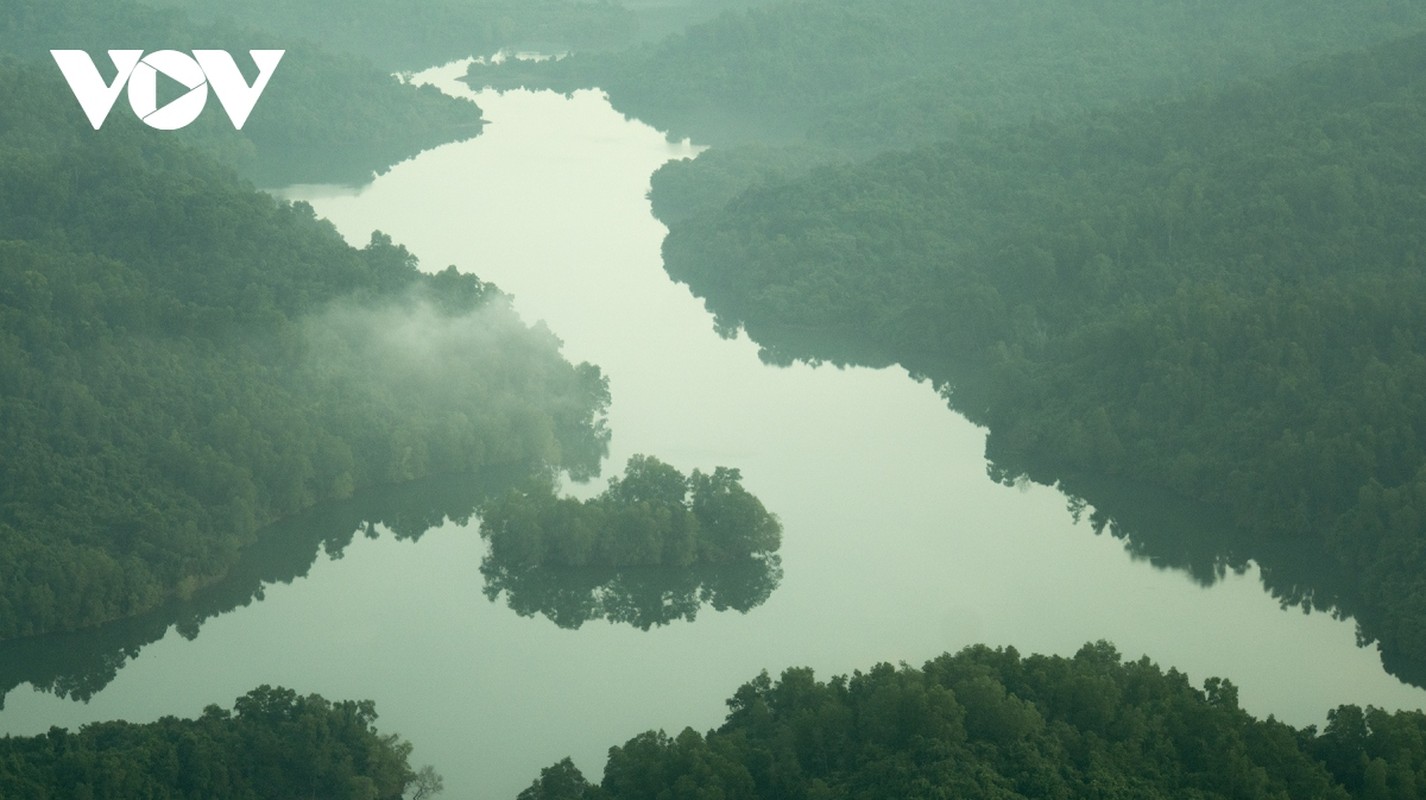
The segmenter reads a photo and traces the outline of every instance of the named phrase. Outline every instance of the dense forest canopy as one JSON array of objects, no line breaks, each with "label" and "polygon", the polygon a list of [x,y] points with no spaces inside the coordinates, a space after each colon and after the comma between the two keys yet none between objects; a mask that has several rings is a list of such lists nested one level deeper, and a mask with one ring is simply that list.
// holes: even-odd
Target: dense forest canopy
[{"label": "dense forest canopy", "polygon": [[[59,74],[48,52],[52,49],[87,50],[107,79],[113,70],[105,54],[108,49],[131,48],[146,50],[210,48],[229,49],[241,68],[251,69],[247,53],[251,49],[273,48],[287,50],[246,124],[238,132],[211,99],[206,112],[180,132],[152,132],[153,136],[186,141],[237,168],[245,176],[265,186],[309,182],[360,183],[427,148],[478,134],[483,123],[480,110],[471,102],[450,97],[431,87],[407,86],[358,57],[309,42],[298,42],[282,31],[261,31],[231,22],[199,25],[178,10],[156,10],[128,0],[108,0],[99,6],[83,0],[10,0],[0,18],[0,53],[33,62],[38,68]],[[130,115],[126,100],[120,99],[110,119]],[[55,95],[74,101],[63,86]]]},{"label": "dense forest canopy", "polygon": [[337,7],[325,0],[144,0],[154,7],[182,9],[198,20],[220,23],[234,18],[266,32],[335,51],[363,56],[389,70],[416,70],[471,56],[487,56],[505,48],[555,48],[557,52],[625,46],[635,40],[638,23],[633,12],[620,3],[571,0],[423,0],[419,2],[391,2],[387,0],[349,0]]},{"label": "dense forest canopy", "polygon": [[51,71],[9,62],[0,72],[0,249],[0,522],[0,639],[86,626],[144,611],[219,578],[262,526],[323,499],[348,496],[357,488],[504,463],[542,463],[585,477],[596,472],[605,448],[606,383],[596,367],[568,365],[548,329],[526,327],[497,288],[453,269],[422,275],[413,256],[380,232],[363,249],[354,249],[304,204],[288,204],[253,191],[203,155],[117,115],[95,136]]},{"label": "dense forest canopy", "polygon": [[180,8],[203,22],[241,19],[244,25],[307,42],[319,42],[323,48],[360,55],[390,70],[416,70],[468,57],[488,57],[502,50],[531,50],[547,54],[616,50],[643,40],[655,40],[728,10],[768,4],[776,0],[425,0],[346,0],[337,13],[329,0],[142,0],[158,8]]},{"label": "dense forest canopy", "polygon": [[359,800],[398,800],[409,789],[438,786],[441,778],[428,768],[413,772],[408,762],[412,746],[393,734],[382,734],[375,728],[376,710],[370,701],[329,701],[316,694],[303,696],[282,687],[261,686],[236,699],[231,711],[211,704],[196,720],[167,717],[146,725],[119,721],[88,724],[75,733],[58,727],[36,737],[0,737],[0,796],[11,798],[90,798],[94,800],[149,797],[248,800],[310,796]]},{"label": "dense forest canopy", "polygon": [[[693,184],[681,192],[655,182],[655,209],[665,221],[727,202],[740,188],[816,162],[868,155],[953,138],[963,125],[1057,118],[1126,102],[1185,94],[1246,76],[1265,75],[1309,59],[1426,29],[1426,6],[1416,2],[1281,0],[1186,2],[1179,0],[1095,0],[1071,3],[965,0],[799,0],[728,13],[657,42],[617,53],[576,54],[556,62],[472,65],[468,79],[473,86],[604,89],[617,109],[678,137],[690,136],[715,148],[692,162],[670,162],[660,173],[677,174],[665,183]],[[781,146],[781,159],[741,150],[719,151],[734,145]]]},{"label": "dense forest canopy", "polygon": [[572,567],[687,566],[697,563],[723,563],[770,556],[781,544],[781,525],[757,498],[742,488],[740,470],[719,466],[710,475],[697,470],[687,477],[674,467],[650,456],[636,454],[627,461],[623,477],[612,477],[605,492],[592,499],[559,498],[547,482],[524,491],[513,490],[487,501],[480,509],[482,536],[490,542],[490,558],[511,565]]},{"label": "dense forest canopy", "polygon": [[577,628],[593,618],[628,624],[644,630],[681,619],[692,621],[705,603],[720,611],[732,608],[745,613],[766,601],[781,579],[780,559],[781,525],[756,497],[742,487],[740,470],[718,466],[711,474],[695,470],[689,475],[649,455],[631,456],[622,477],[611,477],[606,491],[588,501],[559,496],[548,479],[493,497],[480,506],[481,535],[491,543],[480,569],[486,580],[485,595],[493,601],[504,595],[510,608],[522,615],[542,614],[561,627]]},{"label": "dense forest canopy", "polygon": [[869,671],[820,681],[806,668],[787,669],[776,682],[765,673],[734,692],[725,724],[703,735],[689,728],[674,736],[651,730],[611,749],[599,784],[590,784],[568,758],[546,769],[517,800],[654,800],[667,797],[770,798],[801,800],[991,797],[996,798],[1340,798],[1415,797],[1426,781],[1426,714],[1344,706],[1329,712],[1325,729],[1297,729],[1270,718],[1258,721],[1237,706],[1237,689],[1228,680],[1209,678],[1200,690],[1174,669],[1165,672],[1146,658],[1126,662],[1110,644],[1087,644],[1073,657],[1021,656],[1012,648],[972,647],[928,661],[921,669],[880,663]]},{"label": "dense forest canopy", "polygon": [[[988,447],[1005,480],[1027,473],[1049,480],[1076,473],[1106,475],[1158,487],[1227,511],[1241,538],[1326,554],[1355,588],[1354,606],[1364,639],[1379,641],[1388,662],[1421,678],[1426,655],[1426,562],[1422,561],[1426,396],[1426,287],[1423,283],[1426,161],[1426,36],[1417,35],[1192,99],[1015,126],[964,125],[955,140],[747,191],[721,211],[676,224],[665,242],[666,268],[706,298],[727,329],[743,325],[779,359],[838,356],[840,340],[853,340],[938,381],[951,404],[991,430]],[[1292,602],[1348,610],[1299,586],[1286,593]]]},{"label": "dense forest canopy", "polygon": [[[799,0],[728,13],[657,42],[620,52],[579,54],[554,62],[471,66],[471,82],[506,86],[523,83],[566,90],[596,86],[607,91],[616,108],[678,135],[696,134],[718,145],[781,134],[874,150],[946,138],[966,119],[1006,120],[1059,116],[1129,100],[1177,94],[1420,30],[1426,23],[1426,9],[1413,2],[1331,2],[1327,0],[1261,0],[1252,3],[1106,0],[1073,3],[918,0]],[[742,131],[715,123],[719,117],[749,122]]]}]

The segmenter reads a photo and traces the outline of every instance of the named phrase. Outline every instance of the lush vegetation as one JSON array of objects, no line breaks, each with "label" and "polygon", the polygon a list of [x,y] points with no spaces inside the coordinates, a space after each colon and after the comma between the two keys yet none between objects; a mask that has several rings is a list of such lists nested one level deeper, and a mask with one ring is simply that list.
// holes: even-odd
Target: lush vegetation
[{"label": "lush vegetation", "polygon": [[337,11],[326,0],[142,0],[155,7],[180,8],[205,23],[240,19],[243,25],[278,35],[319,43],[322,49],[360,55],[390,70],[416,70],[472,56],[489,56],[503,50],[529,50],[548,54],[616,50],[640,40],[655,40],[731,9],[771,3],[776,0],[454,0],[391,1],[387,0],[349,0]]},{"label": "lush vegetation", "polygon": [[262,526],[323,499],[347,496],[358,488],[503,463],[547,463],[585,477],[597,471],[607,436],[601,420],[608,392],[597,367],[565,363],[551,332],[523,325],[498,289],[453,269],[422,275],[412,254],[377,232],[363,249],[353,249],[310,209],[254,192],[209,159],[116,115],[97,136],[71,108],[66,88],[53,71],[9,63],[0,74],[0,266],[0,594],[0,638],[87,626],[144,611],[220,578]]},{"label": "lush vegetation", "polygon": [[[112,0],[99,7],[83,0],[11,0],[0,20],[0,52],[33,62],[42,69],[58,75],[48,50],[55,48],[86,49],[106,77],[112,69],[105,54],[110,48],[129,47],[148,50],[207,48],[228,49],[252,78],[248,49],[275,48],[287,51],[243,130],[236,131],[211,97],[204,115],[180,132],[148,132],[151,136],[185,140],[230,164],[261,185],[324,182],[366,183],[372,174],[436,145],[478,134],[483,123],[480,110],[470,102],[449,97],[434,88],[408,86],[350,54],[336,54],[318,45],[294,43],[285,31],[260,32],[232,22],[200,26],[178,11],[152,9],[127,0]],[[79,107],[62,84],[54,98],[70,100],[69,112],[83,121]],[[121,97],[104,129],[120,117],[133,116]]]},{"label": "lush vegetation", "polygon": [[681,619],[692,621],[702,605],[745,612],[765,602],[780,582],[780,523],[755,497],[742,488],[740,471],[719,466],[709,475],[695,469],[689,476],[651,456],[637,455],[628,460],[623,477],[612,477],[604,493],[589,500],[559,497],[548,480],[492,498],[480,507],[481,533],[491,544],[480,569],[486,580],[485,593],[492,601],[505,594],[509,606],[524,617],[540,613],[562,627],[577,628],[587,621],[600,618],[645,629]]},{"label": "lush vegetation", "polygon": [[490,559],[509,565],[539,565],[563,567],[602,566],[686,566],[697,563],[725,563],[770,555],[780,547],[781,527],[775,516],[741,486],[741,475],[738,469],[718,467],[709,475],[696,470],[689,476],[651,456],[637,455],[628,460],[623,477],[611,477],[608,488],[599,496],[585,501],[558,497],[549,483],[523,491],[511,491],[484,504],[480,509],[481,535],[490,542]]},{"label": "lush vegetation", "polygon": [[331,51],[358,54],[390,70],[415,70],[467,57],[489,55],[506,48],[537,49],[560,52],[627,45],[633,41],[638,25],[634,13],[619,3],[569,0],[429,0],[395,3],[384,0],[355,0],[336,7],[322,0],[146,0],[154,6],[181,8],[200,20],[215,22],[234,19],[270,34],[296,38]]},{"label": "lush vegetation", "polygon": [[[615,107],[660,129],[716,147],[690,164],[670,163],[662,171],[680,173],[664,182],[655,178],[654,209],[668,222],[725,204],[743,188],[824,161],[836,161],[958,137],[962,126],[1055,118],[1131,101],[1191,92],[1244,76],[1264,75],[1308,59],[1426,29],[1426,7],[1414,2],[1279,0],[1184,2],[1177,0],[1096,0],[1072,3],[982,2],[975,0],[804,0],[728,13],[658,42],[616,53],[577,54],[557,62],[472,65],[468,79],[474,85],[550,87],[562,91],[597,86],[607,91]],[[757,145],[761,151],[720,151],[732,145]]]},{"label": "lush vegetation", "polygon": [[313,797],[369,800],[402,798],[407,789],[428,793],[442,782],[428,767],[414,773],[407,761],[412,747],[395,735],[379,733],[374,726],[377,715],[371,701],[329,701],[317,695],[300,696],[289,689],[262,686],[235,700],[232,711],[209,705],[198,719],[163,718],[153,723],[104,722],[87,725],[75,733],[57,727],[42,736],[0,738],[0,796],[11,798],[82,798],[89,800],[154,797],[202,800]]},{"label": "lush vegetation", "polygon": [[1100,474],[1161,488],[1226,511],[1240,538],[1324,554],[1356,590],[1349,610],[1301,585],[1283,588],[1291,602],[1356,611],[1364,639],[1379,640],[1388,662],[1426,665],[1426,515],[1426,344],[1421,339],[1426,308],[1422,130],[1426,130],[1426,37],[1416,36],[1204,97],[1048,124],[964,127],[955,141],[746,192],[722,212],[676,225],[664,245],[668,270],[707,298],[727,329],[743,323],[778,359],[839,356],[838,339],[856,341],[937,380],[953,406],[991,429],[989,448],[1003,478]]},{"label": "lush vegetation", "polygon": [[615,107],[660,128],[720,144],[749,139],[760,142],[777,135],[873,150],[948,138],[964,121],[1052,117],[1135,98],[1162,96],[1282,67],[1309,58],[1419,30],[1426,25],[1426,8],[1408,1],[1259,0],[1253,3],[1101,0],[1069,4],[927,0],[804,0],[728,13],[655,43],[623,52],[580,54],[556,62],[471,66],[471,82],[502,87],[524,84],[567,90],[596,86],[607,90]]},{"label": "lush vegetation", "polygon": [[673,737],[652,730],[611,749],[600,784],[590,784],[568,758],[546,769],[518,800],[655,800],[659,798],[777,798],[781,800],[944,798],[1354,798],[1416,797],[1426,781],[1426,714],[1343,706],[1330,712],[1325,730],[1297,729],[1271,719],[1257,720],[1238,707],[1236,689],[1229,681],[1210,677],[1199,690],[1177,671],[1164,672],[1146,658],[1125,663],[1112,646],[1102,642],[1083,647],[1073,658],[1019,655],[1015,650],[978,646],[931,660],[919,669],[881,663],[867,672],[818,681],[810,669],[789,669],[775,682],[765,673],[735,692],[725,724],[703,735],[689,728]]}]

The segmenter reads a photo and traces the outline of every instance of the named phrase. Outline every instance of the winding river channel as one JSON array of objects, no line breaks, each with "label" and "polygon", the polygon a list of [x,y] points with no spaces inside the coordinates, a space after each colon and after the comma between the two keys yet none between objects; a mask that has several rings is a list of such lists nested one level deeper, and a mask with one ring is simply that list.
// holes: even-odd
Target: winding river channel
[{"label": "winding river channel", "polygon": [[[597,363],[611,379],[609,474],[634,453],[650,453],[686,471],[728,464],[784,523],[783,579],[766,603],[745,613],[703,608],[696,618],[646,630],[597,620],[570,631],[541,616],[524,617],[482,595],[482,543],[474,527],[448,522],[415,542],[358,537],[338,559],[321,557],[304,578],[266,587],[262,600],[209,620],[191,640],[174,629],[137,652],[109,684],[85,704],[21,686],[4,697],[0,733],[27,734],[104,719],[192,715],[265,682],[334,698],[375,699],[382,728],[414,742],[413,764],[432,763],[445,777],[447,797],[511,798],[548,765],[567,754],[596,781],[608,747],[649,728],[711,728],[722,720],[725,698],[760,671],[808,664],[824,677],[886,661],[915,663],[978,642],[1069,656],[1088,640],[1110,639],[1124,655],[1178,668],[1199,685],[1210,675],[1231,678],[1247,711],[1300,725],[1323,722],[1327,710],[1343,702],[1412,709],[1426,704],[1426,694],[1383,673],[1375,650],[1356,647],[1353,622],[1278,607],[1252,568],[1208,586],[1130,556],[1119,541],[1075,521],[1059,491],[1038,485],[1006,487],[987,479],[983,432],[950,411],[930,385],[910,379],[904,370],[764,365],[751,341],[719,338],[702,303],[664,275],[658,253],[665,230],[650,214],[646,195],[650,173],[668,159],[693,157],[698,149],[620,116],[598,92],[474,94],[490,122],[478,138],[429,151],[360,189],[293,187],[284,194],[309,202],[357,246],[378,228],[410,248],[430,271],[454,264],[510,291],[523,318],[543,321],[564,340],[568,359]],[[456,64],[425,75],[451,94],[469,94]],[[602,488],[598,482],[569,489],[585,496]]]}]

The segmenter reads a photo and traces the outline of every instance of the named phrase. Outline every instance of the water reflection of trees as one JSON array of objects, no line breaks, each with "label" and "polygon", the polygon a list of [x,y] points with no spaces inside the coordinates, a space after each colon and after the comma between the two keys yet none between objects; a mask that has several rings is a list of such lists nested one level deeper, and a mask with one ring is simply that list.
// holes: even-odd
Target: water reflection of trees
[{"label": "water reflection of trees", "polygon": [[500,563],[486,557],[480,568],[485,580],[485,595],[494,602],[503,594],[509,607],[521,616],[543,615],[562,628],[575,629],[596,618],[631,625],[643,630],[681,620],[692,621],[705,604],[717,611],[734,610],[745,613],[765,602],[780,583],[782,571],[777,554],[718,564],[697,564],[686,567],[641,566],[621,568],[592,566],[562,567]]},{"label": "water reflection of trees", "polygon": [[359,534],[376,539],[379,527],[390,531],[399,540],[414,540],[447,520],[467,525],[482,500],[528,479],[530,470],[487,471],[476,476],[446,476],[367,491],[350,500],[326,504],[271,527],[222,581],[195,592],[190,598],[147,614],[82,631],[0,642],[0,709],[9,691],[25,683],[55,695],[86,702],[109,684],[144,647],[165,637],[172,628],[191,641],[197,637],[205,621],[263,599],[266,586],[306,577],[321,552],[338,559]]},{"label": "water reflection of trees", "polygon": [[635,455],[628,462],[622,477],[612,477],[605,492],[587,501],[559,496],[553,483],[540,480],[487,501],[481,508],[481,536],[491,544],[481,566],[487,598],[495,602],[503,593],[510,608],[523,616],[543,614],[562,628],[577,628],[593,618],[628,624],[645,630],[681,619],[692,622],[703,605],[746,612],[766,601],[780,581],[781,522],[755,496],[742,487],[740,470],[721,466],[706,474],[696,469],[689,476],[651,456]]},{"label": "water reflection of trees", "polygon": [[[545,469],[508,469],[474,475],[445,476],[367,491],[353,499],[323,505],[271,527],[222,581],[194,592],[190,598],[140,616],[87,630],[0,642],[0,710],[9,691],[27,683],[39,690],[85,703],[105,688],[145,647],[166,637],[171,629],[192,641],[208,620],[264,599],[265,587],[306,577],[321,554],[338,560],[359,535],[374,539],[385,529],[398,540],[413,541],[446,522],[469,526],[481,505],[518,487],[550,486]],[[574,628],[595,617],[647,629],[681,619],[692,620],[703,606],[745,612],[763,603],[780,582],[782,572],[777,555],[765,554],[756,557],[675,567],[647,566],[558,568],[496,562],[487,557],[481,566],[487,598],[506,596],[509,607],[524,617],[542,613],[563,627]]]}]

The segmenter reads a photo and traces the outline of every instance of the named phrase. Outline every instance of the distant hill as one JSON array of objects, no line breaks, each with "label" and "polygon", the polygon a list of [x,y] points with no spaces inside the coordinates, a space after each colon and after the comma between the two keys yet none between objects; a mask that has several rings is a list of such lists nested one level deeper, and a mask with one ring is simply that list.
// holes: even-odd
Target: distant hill
[{"label": "distant hill", "polygon": [[1264,75],[1307,60],[1426,29],[1426,8],[1415,2],[1280,0],[1184,2],[1180,0],[1089,0],[1072,3],[990,2],[986,0],[798,0],[727,13],[652,44],[613,53],[578,53],[558,61],[471,66],[469,79],[473,86],[605,89],[616,109],[662,129],[715,146],[755,142],[808,143],[870,153],[950,138],[961,124],[1052,118],[1133,100],[1177,95],[1251,75]]}]

